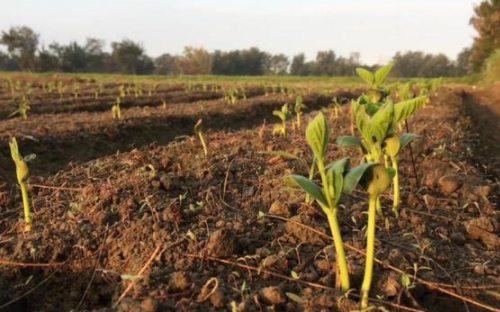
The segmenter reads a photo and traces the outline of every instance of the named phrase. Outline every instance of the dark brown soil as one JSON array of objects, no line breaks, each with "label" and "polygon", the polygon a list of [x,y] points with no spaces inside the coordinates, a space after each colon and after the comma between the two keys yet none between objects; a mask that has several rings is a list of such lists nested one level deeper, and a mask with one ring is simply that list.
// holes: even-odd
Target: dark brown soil
[{"label": "dark brown soil", "polygon": [[[361,282],[365,258],[356,250],[364,250],[367,203],[367,195],[362,190],[341,200],[340,218],[348,255],[354,292],[348,299],[336,292],[335,255],[326,220],[315,207],[304,205],[304,194],[286,191],[281,178],[290,173],[308,174],[301,162],[259,153],[272,150],[302,151],[304,159],[311,160],[302,131],[291,131],[287,138],[273,137],[271,124],[262,122],[283,100],[261,97],[233,107],[214,101],[168,107],[165,113],[159,108],[124,110],[124,120],[114,124],[108,113],[81,113],[70,115],[59,114],[60,125],[53,116],[38,116],[48,129],[40,133],[40,123],[28,121],[17,128],[13,122],[2,122],[2,130],[36,132],[41,143],[22,140],[21,149],[25,154],[37,149],[40,159],[56,153],[38,147],[52,142],[66,154],[73,148],[83,153],[93,144],[104,145],[105,152],[93,152],[76,160],[107,156],[73,166],[54,175],[32,176],[29,181],[35,228],[28,234],[23,233],[20,198],[16,188],[0,193],[0,307],[8,311],[231,311],[235,305],[237,311],[350,311],[357,308],[356,294]],[[498,308],[500,303],[495,295],[500,286],[498,187],[490,172],[486,174],[474,156],[483,137],[478,138],[473,120],[467,113],[472,104],[467,90],[443,90],[409,122],[411,131],[423,135],[425,139],[412,145],[418,172],[413,171],[409,155],[405,153],[401,162],[403,205],[398,219],[390,213],[391,199],[383,197],[384,216],[378,219],[376,256],[384,265],[376,265],[372,296],[386,303],[373,303],[395,312],[397,304],[421,311],[487,311],[448,295],[445,291]],[[190,134],[194,122],[203,115],[206,126],[210,155],[205,157],[197,140],[171,141],[177,134]],[[338,118],[331,118],[333,137],[348,133],[349,118],[345,107]],[[435,285],[415,282],[415,287],[407,291],[401,284],[401,275],[394,267]],[[331,140],[328,158],[335,159],[349,154],[359,160],[357,152],[340,150]],[[139,148],[117,154],[109,152],[125,145],[113,145],[115,141],[135,143]],[[328,103],[319,96],[310,95],[305,102],[312,110]],[[259,213],[271,211],[290,220],[270,216],[259,218]],[[114,305],[130,283],[135,283],[118,305]],[[152,126],[173,120],[178,121],[165,129]],[[311,226],[319,232],[312,232],[296,222]],[[160,130],[165,132],[165,140],[158,140]],[[487,290],[473,286],[494,286]]]}]

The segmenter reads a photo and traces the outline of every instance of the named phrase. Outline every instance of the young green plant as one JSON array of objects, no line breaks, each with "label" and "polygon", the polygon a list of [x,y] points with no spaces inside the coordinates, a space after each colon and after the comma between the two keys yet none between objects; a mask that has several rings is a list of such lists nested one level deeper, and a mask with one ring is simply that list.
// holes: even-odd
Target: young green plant
[{"label": "young green plant", "polygon": [[297,129],[299,129],[300,131],[301,125],[301,119],[303,114],[303,110],[306,109],[307,109],[307,107],[304,103],[303,98],[302,96],[298,96],[295,103],[294,110],[296,114],[297,122]]},{"label": "young green plant", "polygon": [[208,148],[204,137],[202,123],[203,123],[202,119],[199,119],[197,123],[195,124],[194,131],[198,136],[204,151],[205,156],[209,155],[208,154]]},{"label": "young green plant", "polygon": [[338,209],[337,207],[341,194],[344,189],[348,191],[354,189],[368,169],[375,164],[363,164],[349,171],[349,157],[336,161],[329,165],[325,165],[325,159],[326,149],[330,139],[330,128],[323,114],[320,112],[309,124],[306,130],[306,140],[313,152],[316,168],[319,173],[321,178],[322,186],[318,186],[312,179],[297,175],[291,175],[286,178],[287,185],[291,186],[298,187],[311,196],[316,201],[327,217],[328,222],[331,230],[337,257],[337,263],[339,268],[341,289],[346,293],[350,288],[350,284],[347,261],[344,248],[337,216]]},{"label": "young green plant", "polygon": [[112,115],[114,119],[121,119],[121,113],[120,106],[121,102],[120,97],[117,97],[115,104],[112,107]]},{"label": "young green plant", "polygon": [[290,119],[291,115],[289,111],[288,103],[287,105],[286,103],[282,106],[281,110],[275,110],[273,111],[273,115],[279,117],[281,120],[281,124],[275,124],[273,131],[273,134],[277,134],[281,135],[285,137],[286,135],[286,122]]},{"label": "young green plant", "polygon": [[12,113],[8,116],[9,118],[16,115],[20,115],[25,121],[27,118],[28,112],[30,109],[30,104],[28,100],[27,100],[25,96],[24,95],[22,99],[20,102],[17,110]]},{"label": "young green plant", "polygon": [[23,158],[19,152],[19,150],[16,138],[12,138],[12,139],[9,143],[12,158],[16,166],[16,173],[17,179],[21,189],[24,210],[25,224],[25,231],[31,231],[32,227],[32,216],[30,208],[27,182],[29,175],[29,169],[27,163],[27,159]]}]

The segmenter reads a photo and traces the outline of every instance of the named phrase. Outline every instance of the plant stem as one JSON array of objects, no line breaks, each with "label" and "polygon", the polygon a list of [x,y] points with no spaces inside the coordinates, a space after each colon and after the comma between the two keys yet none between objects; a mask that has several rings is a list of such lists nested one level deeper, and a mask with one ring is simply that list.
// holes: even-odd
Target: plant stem
[{"label": "plant stem", "polygon": [[298,112],[297,117],[297,129],[300,130],[301,126],[301,116]]},{"label": "plant stem", "polygon": [[377,201],[380,197],[377,195],[370,195],[369,202],[368,224],[367,231],[367,238],[366,257],[365,272],[363,281],[361,289],[361,309],[366,309],[368,306],[368,300],[369,292],[371,285],[373,274],[374,252],[375,248],[376,210]]},{"label": "plant stem", "polygon": [[331,229],[332,235],[334,242],[334,246],[336,250],[337,258],[337,263],[339,267],[341,283],[341,288],[343,292],[347,292],[350,288],[349,274],[347,261],[340,231],[340,228],[338,223],[336,214],[338,210],[334,209],[332,210],[325,210],[329,224]]},{"label": "plant stem", "polygon": [[208,149],[204,138],[202,133],[201,132],[197,135],[199,135],[199,138],[203,148],[205,156],[209,155],[208,154]]},{"label": "plant stem", "polygon": [[393,189],[394,194],[393,201],[393,212],[397,214],[398,208],[400,204],[400,194],[399,177],[397,161],[397,156],[395,157],[391,157],[392,167],[395,171],[395,175],[393,179],[393,183],[394,191]]},{"label": "plant stem", "polygon": [[24,183],[20,183],[22,194],[23,203],[25,220],[26,225],[25,226],[25,231],[29,232],[30,230],[31,232],[32,222],[32,215],[30,209],[28,193],[27,184],[26,182],[22,182]]}]

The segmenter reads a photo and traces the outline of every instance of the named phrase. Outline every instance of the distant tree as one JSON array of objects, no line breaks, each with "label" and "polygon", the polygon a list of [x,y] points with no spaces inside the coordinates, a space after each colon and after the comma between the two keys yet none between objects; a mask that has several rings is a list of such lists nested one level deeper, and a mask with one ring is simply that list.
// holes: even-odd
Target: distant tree
[{"label": "distant tree", "polygon": [[287,56],[283,54],[278,54],[270,56],[269,61],[269,66],[268,64],[269,69],[268,73],[274,75],[285,75],[288,73],[288,69],[290,64],[289,60]]},{"label": "distant tree", "polygon": [[37,65],[37,71],[42,72],[56,71],[60,70],[60,62],[58,57],[59,56],[55,54],[53,50],[42,47],[40,51],[38,52]]},{"label": "distant tree", "polygon": [[253,48],[242,50],[240,51],[241,61],[240,65],[238,69],[238,75],[263,75],[266,71],[266,64],[268,64],[269,54],[255,47],[251,47]]},{"label": "distant tree", "polygon": [[87,54],[84,47],[79,45],[77,42],[71,42],[67,45],[61,45],[54,43],[49,46],[52,51],[58,56],[60,69],[64,72],[84,72],[86,71],[88,59],[87,58]]},{"label": "distant tree", "polygon": [[211,73],[211,59],[210,55],[206,49],[202,48],[188,47],[184,48],[183,55],[177,58],[175,62],[178,70],[180,74],[187,75],[207,75]]},{"label": "distant tree", "polygon": [[308,66],[306,63],[304,52],[300,54],[296,55],[293,57],[290,69],[290,74],[293,75],[298,76],[302,76],[309,75],[310,73]]},{"label": "distant tree", "polygon": [[409,51],[405,53],[397,52],[392,60],[393,66],[392,75],[398,77],[424,77],[428,78],[446,76],[456,76],[456,68],[451,60],[446,55],[442,54],[433,55],[431,54],[425,54],[419,51]]},{"label": "distant tree", "polygon": [[35,71],[35,53],[36,53],[39,41],[39,35],[35,33],[32,29],[26,26],[22,26],[20,27],[11,27],[8,32],[3,31],[0,40],[0,44],[7,46],[7,49],[11,56],[17,60],[20,68],[25,71]]},{"label": "distant tree", "polygon": [[112,42],[111,46],[112,48],[111,58],[116,68],[120,73],[127,74],[146,74],[148,70],[152,70],[154,65],[151,59],[145,55],[145,51],[142,45],[138,43],[132,41],[128,39],[125,39],[120,42]]},{"label": "distant tree", "polygon": [[86,67],[86,71],[91,72],[105,72],[110,70],[110,55],[104,51],[104,47],[105,43],[104,40],[99,39],[95,38],[87,38],[84,48],[86,55],[87,62]]},{"label": "distant tree", "polygon": [[457,55],[456,64],[455,63],[456,69],[456,74],[457,76],[461,76],[466,75],[471,72],[472,69],[470,65],[470,60],[472,53],[472,48],[470,47],[466,47]]},{"label": "distant tree", "polygon": [[315,63],[313,67],[313,74],[320,76],[333,76],[335,72],[336,60],[336,56],[333,50],[326,51],[319,51],[317,54]]},{"label": "distant tree", "polygon": [[175,75],[179,73],[175,63],[176,59],[176,57],[171,55],[167,53],[166,53],[156,58],[155,57],[154,64],[155,68],[153,73],[159,75]]},{"label": "distant tree", "polygon": [[471,18],[470,23],[476,30],[478,32],[478,36],[474,40],[471,57],[470,60],[472,69],[476,72],[480,71],[486,59],[492,54],[494,50],[500,48],[500,0],[486,0],[474,7],[474,16]]}]

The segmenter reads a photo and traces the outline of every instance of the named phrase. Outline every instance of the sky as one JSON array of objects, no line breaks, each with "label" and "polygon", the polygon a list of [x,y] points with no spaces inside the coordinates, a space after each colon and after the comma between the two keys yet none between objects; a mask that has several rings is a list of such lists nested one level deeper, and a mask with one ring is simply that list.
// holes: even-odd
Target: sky
[{"label": "sky", "polygon": [[272,53],[283,53],[289,56],[304,52],[308,59],[313,59],[317,51],[333,49],[338,55],[347,56],[352,52],[360,52],[362,61],[370,64],[387,62],[398,51],[418,50],[430,53],[444,53],[453,59],[465,47],[471,45],[475,32],[469,24],[469,20],[473,13],[473,7],[481,0],[174,0],[0,0],[0,30],[6,30],[12,26],[26,25],[34,29],[40,36],[41,43],[47,45],[54,41],[65,44],[75,40],[83,44],[87,37],[105,39],[108,51],[111,42],[126,38],[142,43],[149,56],[158,56],[164,53],[180,54],[185,46],[203,47],[210,51],[218,49],[223,51],[253,47]]}]

